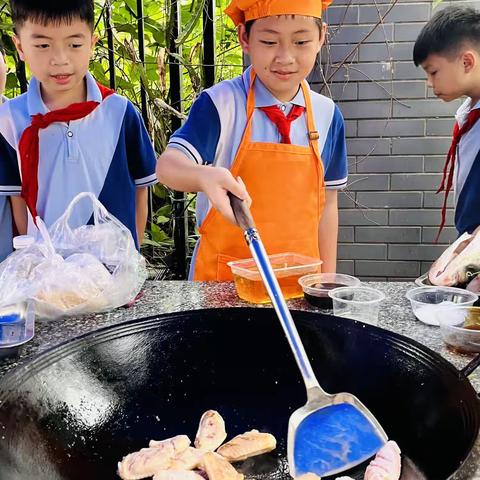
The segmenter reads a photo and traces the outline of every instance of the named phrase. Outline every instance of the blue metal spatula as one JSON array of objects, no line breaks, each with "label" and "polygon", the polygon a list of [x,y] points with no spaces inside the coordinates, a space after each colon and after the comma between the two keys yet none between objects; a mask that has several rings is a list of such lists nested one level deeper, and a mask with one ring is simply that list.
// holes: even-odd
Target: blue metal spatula
[{"label": "blue metal spatula", "polygon": [[315,376],[269,260],[248,207],[241,199],[229,193],[231,205],[237,222],[244,232],[245,238],[293,352],[304,381],[307,392],[307,403],[291,414],[289,422],[287,450],[290,474],[294,478],[307,473],[313,473],[319,476],[333,475],[350,469],[370,458],[385,444],[388,438],[382,427],[370,411],[351,393],[328,394],[320,386]]}]

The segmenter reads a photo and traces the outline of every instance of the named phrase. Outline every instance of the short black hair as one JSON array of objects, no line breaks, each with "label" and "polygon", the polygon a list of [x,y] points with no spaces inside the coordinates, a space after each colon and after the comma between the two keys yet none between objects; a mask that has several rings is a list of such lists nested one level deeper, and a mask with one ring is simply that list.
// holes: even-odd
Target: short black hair
[{"label": "short black hair", "polygon": [[94,23],[94,5],[93,0],[10,0],[10,8],[13,24],[16,29],[21,28],[22,24],[27,20],[44,25],[51,23],[59,24],[63,22],[71,23],[74,19],[78,18],[88,24],[93,31]]},{"label": "short black hair", "polygon": [[[248,37],[250,34],[250,32],[253,25],[256,20],[250,20],[245,23],[245,27],[247,35]],[[323,26],[323,22],[321,18],[319,18],[315,17],[315,22],[318,26],[321,33]]]},{"label": "short black hair", "polygon": [[421,64],[432,54],[438,54],[449,56],[457,53],[459,49],[466,43],[470,43],[476,48],[480,48],[480,12],[472,8],[468,7],[450,6],[436,13],[428,23],[424,26],[415,43],[413,53],[413,61],[417,67]]}]

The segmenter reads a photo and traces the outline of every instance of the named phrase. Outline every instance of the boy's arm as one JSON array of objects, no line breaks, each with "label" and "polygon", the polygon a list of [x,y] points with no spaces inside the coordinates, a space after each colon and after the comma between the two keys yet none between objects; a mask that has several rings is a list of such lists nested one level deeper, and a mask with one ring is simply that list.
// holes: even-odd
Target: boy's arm
[{"label": "boy's arm", "polygon": [[148,214],[148,187],[138,187],[136,190],[136,227],[138,243],[141,246],[144,240],[146,226]]},{"label": "boy's arm", "polygon": [[25,202],[20,196],[11,196],[10,198],[11,202],[13,219],[15,223],[17,231],[21,235],[27,234],[28,225],[28,221],[27,210]]},{"label": "boy's arm", "polygon": [[215,209],[232,223],[236,224],[227,194],[230,192],[251,204],[251,200],[245,187],[240,178],[235,179],[229,170],[225,168],[197,164],[185,155],[180,150],[173,148],[167,148],[165,152],[158,158],[156,171],[158,180],[162,183],[175,190],[189,192],[204,192],[207,196]]},{"label": "boy's arm", "polygon": [[336,273],[337,251],[338,229],[338,197],[337,190],[326,190],[325,192],[325,204],[322,216],[319,223],[318,240],[320,256],[323,262],[322,267],[322,272],[327,273]]}]

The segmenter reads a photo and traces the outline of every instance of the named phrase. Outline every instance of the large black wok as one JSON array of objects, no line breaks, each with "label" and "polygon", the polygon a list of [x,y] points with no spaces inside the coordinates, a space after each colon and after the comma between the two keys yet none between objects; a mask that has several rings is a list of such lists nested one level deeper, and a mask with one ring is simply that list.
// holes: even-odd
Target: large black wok
[{"label": "large black wok", "polygon": [[[278,452],[249,461],[242,467],[246,473],[270,479],[288,478],[284,460],[288,418],[291,412],[305,402],[304,386],[278,321],[272,309],[240,308],[204,310],[166,315],[130,322],[95,332],[47,352],[5,377],[0,385],[0,478],[7,480],[105,480],[116,478],[116,463],[126,454],[147,445],[150,438],[159,439],[182,433],[194,437],[200,415],[207,409],[217,409],[225,418],[229,437],[251,428],[272,432],[279,441]],[[436,354],[417,343],[395,334],[348,320],[307,312],[292,312],[319,381],[329,392],[350,391],[364,401],[382,423],[390,437],[397,440],[405,454],[432,480],[446,480],[465,462],[477,436],[480,422],[478,397],[465,376]],[[361,479],[361,468],[352,474]]]}]

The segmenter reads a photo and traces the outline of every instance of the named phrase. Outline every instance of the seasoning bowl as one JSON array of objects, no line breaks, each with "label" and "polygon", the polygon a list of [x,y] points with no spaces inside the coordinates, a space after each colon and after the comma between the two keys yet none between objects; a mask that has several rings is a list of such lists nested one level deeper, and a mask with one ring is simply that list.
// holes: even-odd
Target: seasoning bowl
[{"label": "seasoning bowl", "polygon": [[472,306],[478,299],[478,295],[463,289],[452,287],[426,286],[412,289],[407,292],[406,297],[410,301],[413,312],[418,320],[426,324],[437,326],[439,325],[437,311],[444,308],[455,306]]},{"label": "seasoning bowl", "polygon": [[437,319],[439,322],[441,335],[448,348],[460,353],[469,353],[480,352],[480,307],[460,306],[453,306],[441,310],[437,312]]},{"label": "seasoning bowl", "polygon": [[343,274],[331,273],[320,273],[302,276],[298,281],[303,290],[305,299],[312,305],[324,309],[332,309],[333,305],[332,298],[328,296],[328,292],[336,288],[348,286],[357,286],[361,283],[359,279],[355,277]]},{"label": "seasoning bowl", "polygon": [[379,311],[381,302],[385,299],[385,294],[379,290],[373,288],[362,286],[354,286],[352,287],[342,287],[334,289],[328,292],[329,297],[332,299],[334,314],[336,316],[350,318],[369,324],[374,325],[378,324]]}]

